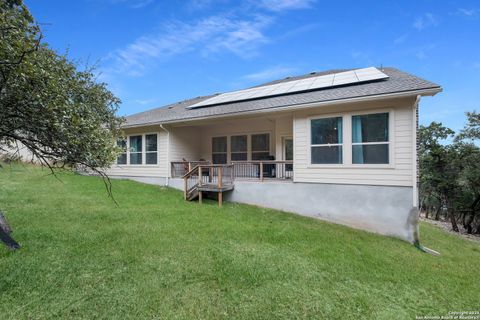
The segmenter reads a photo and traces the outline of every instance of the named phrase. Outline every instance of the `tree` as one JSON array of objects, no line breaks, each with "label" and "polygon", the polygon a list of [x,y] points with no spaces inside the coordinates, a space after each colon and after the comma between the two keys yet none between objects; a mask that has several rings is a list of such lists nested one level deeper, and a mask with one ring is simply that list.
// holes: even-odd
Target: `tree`
[{"label": "tree", "polygon": [[103,172],[114,160],[118,152],[115,142],[116,137],[120,135],[120,126],[123,120],[115,115],[120,101],[108,89],[105,83],[97,82],[92,69],[79,70],[74,62],[70,61],[67,56],[58,54],[42,41],[41,30],[21,0],[0,0],[0,151],[10,151],[22,144],[44,165],[51,169],[80,166],[87,168],[101,175],[109,187],[108,178]]},{"label": "tree", "polygon": [[[457,165],[461,167],[460,182],[464,190],[464,198],[462,202],[464,214],[463,215],[463,224],[468,233],[472,233],[474,229],[473,222],[478,218],[480,210],[480,149],[476,143],[480,140],[480,113],[474,112],[466,112],[467,122],[465,126],[455,138],[455,143],[457,147],[459,156],[458,157]],[[475,228],[476,233],[480,233],[480,221]]]},{"label": "tree", "polygon": [[453,231],[459,231],[454,213],[454,200],[459,190],[458,180],[459,170],[453,160],[455,156],[455,150],[449,145],[441,143],[444,140],[453,137],[454,133],[451,129],[444,127],[441,123],[433,122],[428,126],[420,126],[419,132],[420,140],[420,184],[423,189],[423,194],[430,194],[434,192],[440,200],[442,206],[447,208]]},{"label": "tree", "polygon": [[[459,231],[458,222],[462,221],[464,229],[469,233],[480,233],[480,148],[476,143],[480,137],[480,115],[475,112],[467,112],[467,125],[455,137],[453,131],[445,127],[440,123],[433,122],[428,126],[421,126],[419,131],[420,141],[420,188],[422,208],[427,212],[431,211],[436,206],[436,220],[441,207],[447,207],[447,218],[451,221],[453,231]],[[448,141],[449,138],[454,138],[452,142]]]}]

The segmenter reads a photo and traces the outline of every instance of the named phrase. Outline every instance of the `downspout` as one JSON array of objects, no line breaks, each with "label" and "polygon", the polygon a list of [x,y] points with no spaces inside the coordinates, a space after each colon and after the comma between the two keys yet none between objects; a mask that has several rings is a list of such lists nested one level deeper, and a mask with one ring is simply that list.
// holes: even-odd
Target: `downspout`
[{"label": "downspout", "polygon": [[408,222],[412,225],[413,229],[414,246],[421,251],[427,253],[434,255],[440,255],[440,253],[436,251],[423,246],[420,244],[419,227],[420,210],[419,205],[419,182],[418,178],[419,170],[418,147],[419,143],[418,138],[419,116],[419,103],[422,95],[417,95],[417,97],[413,107],[413,114],[414,124],[412,129],[413,153],[413,179],[413,206],[410,212]]},{"label": "downspout", "polygon": [[169,174],[170,165],[169,167],[170,161],[170,131],[166,129],[163,125],[164,124],[160,124],[160,128],[166,132],[167,134],[167,154],[166,169],[165,186],[168,186],[169,184],[169,179],[170,173]]}]

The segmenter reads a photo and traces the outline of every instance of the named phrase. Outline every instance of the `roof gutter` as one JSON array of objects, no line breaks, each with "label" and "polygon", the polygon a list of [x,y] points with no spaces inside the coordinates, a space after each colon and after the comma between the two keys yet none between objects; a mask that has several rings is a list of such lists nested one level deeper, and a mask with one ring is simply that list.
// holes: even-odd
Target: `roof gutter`
[{"label": "roof gutter", "polygon": [[224,114],[196,117],[181,119],[161,121],[124,126],[121,128],[129,128],[140,127],[150,125],[181,123],[210,119],[227,118],[236,115],[250,115],[268,113],[280,111],[287,111],[313,108],[328,105],[333,105],[349,103],[354,103],[368,101],[373,101],[391,98],[399,98],[413,96],[432,96],[442,91],[442,87],[432,87],[432,88],[383,94],[341,99],[337,99],[324,101],[301,104],[296,104],[262,109],[249,111],[241,111]]}]

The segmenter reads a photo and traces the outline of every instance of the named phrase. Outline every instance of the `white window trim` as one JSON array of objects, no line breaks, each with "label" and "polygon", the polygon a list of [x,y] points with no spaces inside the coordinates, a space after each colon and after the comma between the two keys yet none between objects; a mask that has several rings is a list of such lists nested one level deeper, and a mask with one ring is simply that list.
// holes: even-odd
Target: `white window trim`
[{"label": "white window trim", "polygon": [[[272,153],[272,135],[268,132],[262,132],[260,133],[252,133],[248,134],[247,142],[250,144],[250,151],[247,157],[250,160],[252,160],[253,153],[264,153],[268,152],[270,156]],[[268,135],[268,149],[260,151],[253,151],[252,146],[252,136],[255,135]]]},{"label": "white window trim", "polygon": [[[125,136],[127,143],[127,148],[126,152],[127,156],[127,164],[116,164],[116,166],[123,167],[134,167],[138,168],[145,167],[149,168],[152,167],[159,167],[160,159],[159,160],[160,148],[159,149],[160,141],[160,134],[157,132],[148,132],[144,133],[133,133]],[[142,152],[141,150],[142,158],[142,164],[130,164],[130,136],[142,136]],[[146,164],[146,135],[152,135],[157,134],[157,164]],[[152,153],[155,151],[150,151],[147,153]],[[136,153],[138,152],[133,152]]]},{"label": "white window trim", "polygon": [[[395,115],[393,108],[382,108],[380,109],[374,109],[366,111],[351,111],[339,113],[317,115],[308,117],[308,129],[307,134],[309,135],[308,142],[308,148],[307,152],[308,162],[307,168],[339,168],[374,169],[394,169],[395,167],[394,151],[395,147],[395,132],[394,127],[395,123],[394,119]],[[389,142],[382,142],[385,144],[389,144],[389,164],[353,164],[352,149],[353,145],[358,144],[381,144],[380,142],[366,143],[352,143],[352,117],[358,115],[376,114],[379,113],[389,113]],[[343,164],[315,164],[311,162],[311,146],[327,146],[325,145],[312,145],[311,128],[311,121],[317,119],[332,118],[335,117],[343,117],[343,144],[330,144],[333,145],[342,145],[342,152]]]},{"label": "white window trim", "polygon": [[[143,140],[144,148],[143,146],[144,161],[146,166],[158,166],[159,164],[159,134],[157,133],[146,133],[144,134],[143,135]],[[156,135],[156,139],[157,143],[156,151],[147,151],[146,148],[147,147],[146,138],[147,135]],[[147,154],[151,153],[156,153],[157,155],[157,160],[155,164],[148,164],[146,163],[147,159]]]},{"label": "white window trim", "polygon": [[[213,154],[226,154],[226,163],[230,162],[229,161],[230,147],[230,136],[226,135],[214,135],[216,136],[211,136],[210,141],[210,148],[211,152],[210,153],[211,161],[213,164]],[[225,137],[226,139],[226,151],[224,152],[214,152],[213,149],[213,139],[216,138],[223,138]]]},{"label": "white window trim", "polygon": [[[145,145],[144,136],[141,134],[133,134],[128,136],[127,153],[127,165],[134,166],[142,166],[144,161],[144,151]],[[139,152],[131,152],[130,141],[131,137],[136,137],[139,136],[141,137],[142,145],[142,150]],[[131,154],[141,154],[142,158],[142,163],[140,164],[130,164]]]},{"label": "white window trim", "polygon": [[[232,158],[232,155],[235,154],[246,154],[248,160],[249,153],[248,150],[248,145],[249,135],[247,134],[235,134],[228,137],[230,144],[230,158]],[[232,151],[232,138],[234,137],[246,137],[246,150],[244,151]],[[227,152],[228,150],[228,142],[227,144]],[[245,159],[244,161],[246,161]],[[228,156],[227,157],[228,159]]]},{"label": "white window trim", "polygon": [[238,132],[234,132],[226,134],[218,134],[210,135],[210,146],[209,144],[210,151],[209,158],[213,154],[212,149],[212,138],[217,137],[227,137],[227,163],[231,163],[231,136],[247,135],[247,161],[252,161],[251,135],[262,134],[269,134],[269,149],[268,151],[271,156],[273,153],[273,147],[276,142],[271,140],[275,138],[274,137],[273,131],[242,131]]},{"label": "white window trim", "polygon": [[[345,134],[344,126],[345,118],[343,115],[339,114],[335,116],[329,116],[325,115],[325,116],[312,117],[309,121],[309,133],[310,137],[309,142],[310,140],[309,147],[309,161],[312,166],[325,166],[329,167],[334,166],[342,166],[345,162],[345,150],[344,143],[345,145],[345,140],[343,135]],[[341,118],[342,120],[342,143],[336,143],[316,144],[312,144],[311,123],[314,120],[324,119],[328,119],[331,118]],[[311,151],[312,147],[331,147],[334,146],[341,146],[342,148],[342,163],[337,163],[327,164],[329,163],[321,164],[313,164],[311,161]]]}]

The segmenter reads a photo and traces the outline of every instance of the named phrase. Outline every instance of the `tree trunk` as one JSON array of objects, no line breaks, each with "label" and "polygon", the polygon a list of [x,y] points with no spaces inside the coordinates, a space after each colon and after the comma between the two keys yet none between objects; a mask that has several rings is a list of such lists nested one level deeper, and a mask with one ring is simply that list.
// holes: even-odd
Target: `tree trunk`
[{"label": "tree trunk", "polygon": [[[474,221],[476,214],[476,208],[477,206],[480,202],[480,196],[477,196],[470,208],[472,210],[469,212],[468,219],[464,218],[464,227],[466,230],[468,234],[472,234],[473,229],[472,224]],[[464,215],[467,216],[467,214]]]},{"label": "tree trunk", "polygon": [[448,209],[448,213],[452,227],[452,230],[456,232],[459,232],[459,230],[455,216],[454,211],[453,209],[449,207]]},{"label": "tree trunk", "polygon": [[439,205],[436,210],[435,216],[435,220],[438,221],[440,218],[440,212],[442,207],[443,206]]}]

